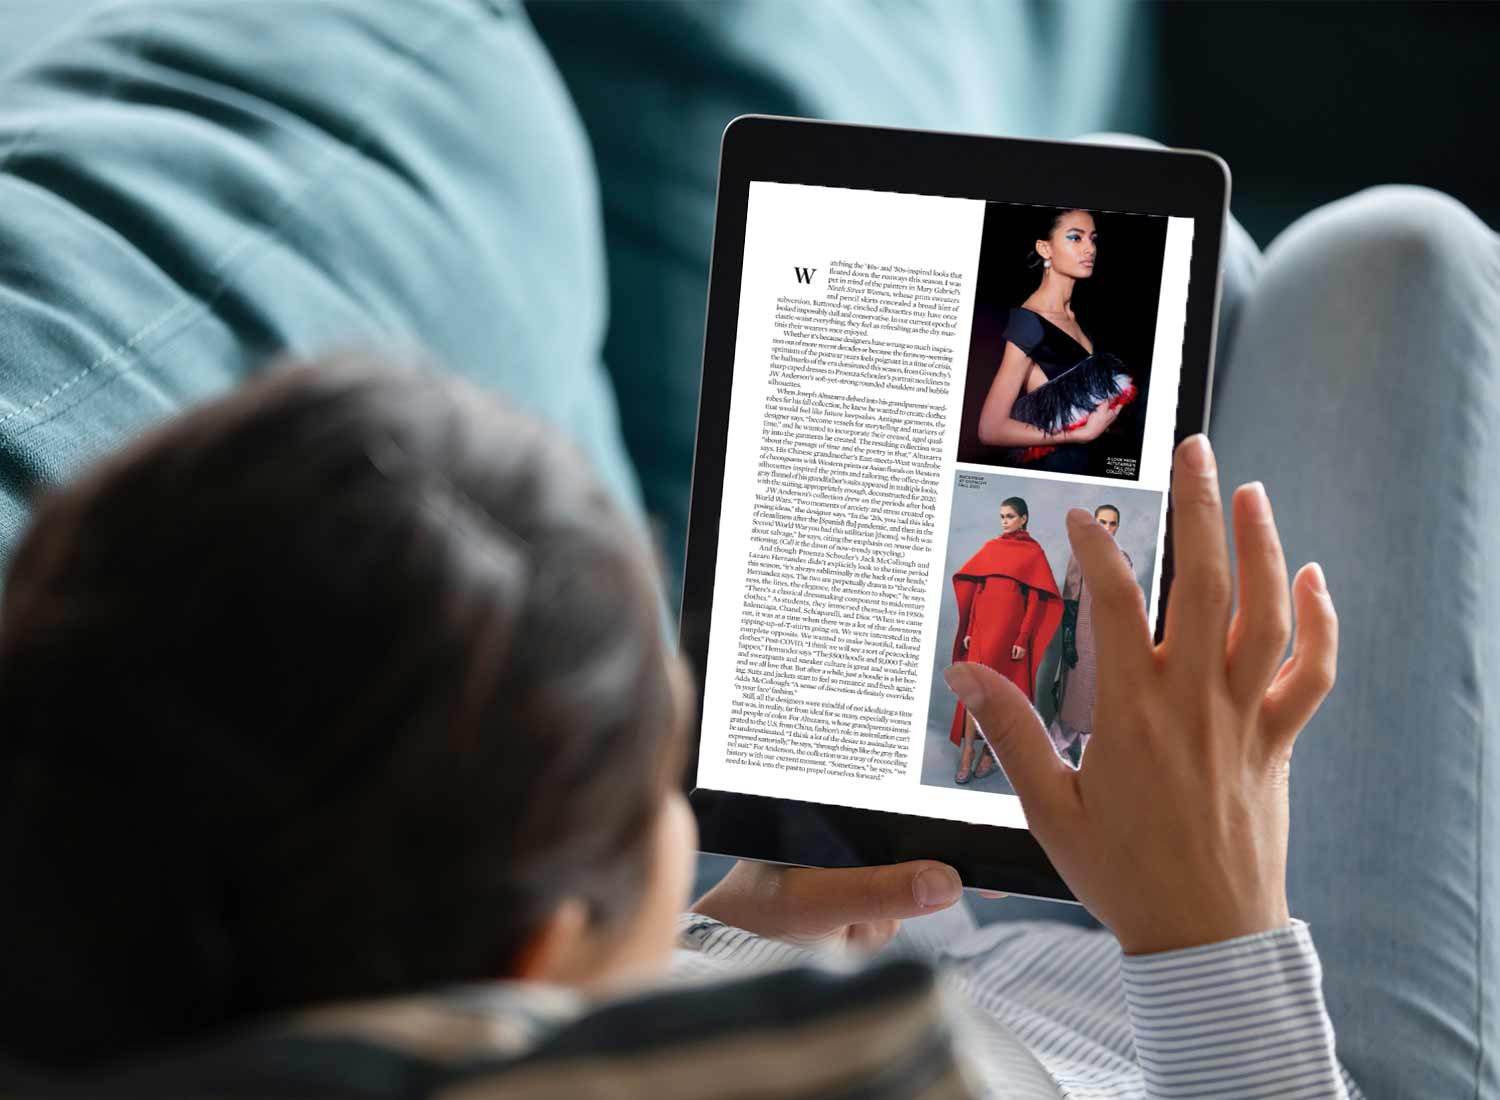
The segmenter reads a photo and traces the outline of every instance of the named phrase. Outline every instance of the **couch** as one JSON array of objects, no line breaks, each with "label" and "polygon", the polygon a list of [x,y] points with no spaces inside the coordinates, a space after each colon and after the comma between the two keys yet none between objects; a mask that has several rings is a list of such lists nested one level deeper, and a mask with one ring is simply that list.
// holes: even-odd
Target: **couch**
[{"label": "couch", "polygon": [[1106,124],[1122,70],[1127,14],[1122,6],[975,0],[591,3],[549,0],[282,0],[257,5],[218,0],[20,0],[0,12],[0,563],[24,526],[32,497],[160,419],[232,387],[276,357],[357,344],[415,351],[556,423],[659,546],[674,603],[685,536],[719,134],[733,116],[752,111],[992,133],[1069,135]]}]

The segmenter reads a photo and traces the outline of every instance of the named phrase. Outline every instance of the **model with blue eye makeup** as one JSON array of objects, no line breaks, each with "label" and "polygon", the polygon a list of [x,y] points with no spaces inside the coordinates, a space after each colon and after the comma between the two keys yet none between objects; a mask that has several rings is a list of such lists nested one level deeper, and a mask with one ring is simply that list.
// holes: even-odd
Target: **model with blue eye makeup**
[{"label": "model with blue eye makeup", "polygon": [[1075,473],[1086,472],[1088,461],[1085,445],[1098,439],[1137,395],[1136,386],[1117,356],[1097,352],[1092,338],[1079,322],[1071,304],[1078,281],[1092,278],[1098,258],[1099,236],[1093,215],[1084,209],[1042,209],[1034,246],[1025,262],[1042,273],[1036,289],[1008,316],[1003,354],[980,411],[977,434],[981,443],[1012,448],[1012,461],[1027,467]]}]

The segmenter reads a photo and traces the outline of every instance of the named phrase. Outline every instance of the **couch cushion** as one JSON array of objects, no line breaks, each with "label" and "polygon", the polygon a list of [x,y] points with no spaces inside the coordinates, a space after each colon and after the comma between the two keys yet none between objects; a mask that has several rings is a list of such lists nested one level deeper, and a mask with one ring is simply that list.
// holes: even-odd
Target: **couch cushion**
[{"label": "couch cushion", "polygon": [[0,559],[14,541],[36,486],[57,481],[158,418],[231,387],[275,354],[357,345],[424,348],[439,363],[545,416],[574,439],[627,507],[639,508],[634,475],[621,444],[611,386],[600,362],[606,295],[597,189],[587,142],[565,89],[518,3],[483,0],[131,0],[95,8],[36,47],[18,53],[0,76]]},{"label": "couch cushion", "polygon": [[644,4],[566,0],[528,0],[528,9],[575,97],[592,139],[601,174],[610,265],[611,315],[606,352],[649,508],[659,517],[672,566],[679,569],[688,507],[719,142],[723,127],[736,115],[750,112],[828,118],[842,121],[1018,135],[1072,135],[1107,124],[1121,77],[1129,5],[1102,5],[1085,0],[1040,4],[986,0],[914,0],[901,4],[843,0],[764,4],[665,0]]}]

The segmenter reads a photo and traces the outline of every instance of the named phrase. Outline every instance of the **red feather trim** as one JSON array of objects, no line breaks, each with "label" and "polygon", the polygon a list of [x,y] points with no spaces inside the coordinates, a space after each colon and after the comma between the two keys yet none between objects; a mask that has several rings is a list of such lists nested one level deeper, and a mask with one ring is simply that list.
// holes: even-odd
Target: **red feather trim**
[{"label": "red feather trim", "polygon": [[1112,398],[1109,404],[1111,409],[1120,409],[1132,403],[1138,395],[1138,389],[1132,380],[1116,397]]},{"label": "red feather trim", "polygon": [[[1019,459],[1020,463],[1032,463],[1053,454],[1058,448],[1054,445],[1028,446],[1020,452]],[[1113,410],[1121,409],[1133,402],[1139,395],[1138,388],[1131,379],[1123,390],[1108,402],[1109,408]],[[1084,416],[1063,428],[1064,433],[1077,430],[1087,423],[1088,417]]]}]

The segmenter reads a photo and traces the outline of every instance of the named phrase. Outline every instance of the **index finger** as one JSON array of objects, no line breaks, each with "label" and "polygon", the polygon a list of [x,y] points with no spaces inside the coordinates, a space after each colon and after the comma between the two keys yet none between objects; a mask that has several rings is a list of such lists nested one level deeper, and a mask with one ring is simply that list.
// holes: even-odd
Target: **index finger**
[{"label": "index finger", "polygon": [[1150,664],[1152,644],[1143,597],[1132,570],[1115,540],[1088,511],[1076,508],[1067,513],[1067,526],[1070,543],[1091,594],[1093,631],[1097,641],[1096,654],[1101,686],[1120,674],[1129,683],[1138,684]]},{"label": "index finger", "polygon": [[1226,637],[1232,596],[1224,518],[1215,461],[1207,438],[1200,434],[1188,437],[1177,448],[1172,484],[1172,526],[1174,569],[1171,596],[1168,602],[1163,643],[1170,667],[1175,666],[1194,682],[1210,674],[1224,675]]}]

